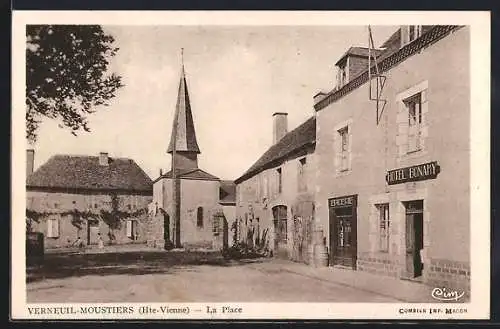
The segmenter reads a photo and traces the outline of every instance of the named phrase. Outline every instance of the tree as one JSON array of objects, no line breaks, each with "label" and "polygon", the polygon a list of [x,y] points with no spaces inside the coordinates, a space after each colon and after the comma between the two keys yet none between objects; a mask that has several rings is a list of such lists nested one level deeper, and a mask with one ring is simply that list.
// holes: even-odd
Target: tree
[{"label": "tree", "polygon": [[97,107],[101,105],[107,106],[110,99],[114,97],[116,90],[122,87],[121,77],[113,73],[108,72],[109,60],[116,55],[118,48],[113,46],[115,39],[110,35],[105,33],[100,25],[27,25],[27,38],[26,59],[27,63],[26,80],[26,103],[27,107],[26,118],[27,123],[26,130],[28,140],[32,142],[36,141],[38,127],[44,117],[57,120],[61,128],[69,128],[75,137],[80,130],[90,131],[87,119],[87,115],[95,112]]}]

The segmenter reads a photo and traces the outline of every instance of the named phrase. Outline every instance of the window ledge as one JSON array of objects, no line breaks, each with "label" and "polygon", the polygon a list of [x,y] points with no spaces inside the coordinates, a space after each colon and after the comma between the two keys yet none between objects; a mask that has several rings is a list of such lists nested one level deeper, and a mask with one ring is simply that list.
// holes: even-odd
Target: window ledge
[{"label": "window ledge", "polygon": [[336,176],[336,177],[340,177],[348,175],[352,172],[351,168],[346,168],[348,169],[342,169],[337,171]]}]

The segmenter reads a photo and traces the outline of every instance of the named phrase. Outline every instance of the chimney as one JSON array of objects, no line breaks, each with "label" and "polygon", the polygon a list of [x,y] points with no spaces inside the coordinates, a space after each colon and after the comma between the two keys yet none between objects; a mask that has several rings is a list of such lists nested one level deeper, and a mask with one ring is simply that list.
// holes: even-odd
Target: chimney
[{"label": "chimney", "polygon": [[159,172],[159,173],[160,178],[163,174],[163,171],[160,167]]},{"label": "chimney", "polygon": [[33,173],[34,169],[34,153],[35,153],[34,149],[27,149],[27,159],[26,177]]},{"label": "chimney", "polygon": [[287,117],[288,113],[281,112],[277,112],[273,114],[273,144],[277,143],[281,138],[285,136],[288,131],[287,128]]},{"label": "chimney", "polygon": [[100,152],[99,159],[99,165],[104,166],[108,166],[109,162],[108,153],[106,152]]}]

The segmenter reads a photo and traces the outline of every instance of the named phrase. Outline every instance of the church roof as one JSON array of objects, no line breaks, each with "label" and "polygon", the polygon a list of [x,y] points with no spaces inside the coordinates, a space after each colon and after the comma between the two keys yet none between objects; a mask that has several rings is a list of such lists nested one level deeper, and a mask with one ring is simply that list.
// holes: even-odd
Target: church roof
[{"label": "church roof", "polygon": [[175,115],[173,125],[171,137],[167,152],[172,154],[175,140],[176,151],[183,152],[188,152],[201,153],[197,141],[195,131],[188,90],[185,76],[184,67],[182,69],[178,92]]},{"label": "church roof", "polygon": [[49,159],[46,163],[41,166],[27,178],[26,188],[82,189],[87,190],[116,190],[148,192],[152,193],[152,182],[148,175],[144,172],[134,160],[126,158],[108,158],[108,165],[100,165],[98,156],[55,155]]},{"label": "church roof", "polygon": [[[177,172],[177,178],[184,179],[207,180],[220,180],[219,178],[203,170],[198,168],[193,168],[195,169],[177,169],[176,174]],[[172,178],[172,171],[168,171],[168,172],[164,174],[157,178],[154,182],[156,182],[159,180],[163,178]]]}]

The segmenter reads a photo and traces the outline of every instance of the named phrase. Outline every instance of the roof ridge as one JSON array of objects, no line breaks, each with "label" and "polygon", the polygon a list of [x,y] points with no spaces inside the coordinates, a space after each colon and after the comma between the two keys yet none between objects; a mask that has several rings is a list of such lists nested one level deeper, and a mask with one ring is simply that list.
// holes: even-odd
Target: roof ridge
[{"label": "roof ridge", "polygon": [[[316,116],[312,115],[295,128],[283,136],[279,141],[267,148],[257,160],[250,167],[242,176],[234,180],[235,184],[239,184],[240,182],[253,176],[268,167],[269,165],[286,157],[309,144],[315,143],[316,131],[316,127],[315,122],[312,128],[314,133],[306,131],[301,136],[303,140],[296,138],[290,142],[289,137],[295,135],[302,129],[308,128],[307,124],[311,124],[316,121]],[[292,145],[286,150],[288,145],[285,144],[288,142]],[[284,153],[280,154],[280,149],[285,149]],[[269,158],[265,159],[267,155]],[[314,136],[308,136],[309,134]]]},{"label": "roof ridge", "polygon": [[[75,154],[54,154],[48,159],[55,157],[60,157],[79,158],[99,158],[99,155],[93,155]],[[110,156],[108,153],[108,157],[112,159],[121,160],[131,160],[136,161],[132,158],[128,157],[118,157]]]},{"label": "roof ridge", "polygon": [[[386,72],[395,66],[417,53],[422,49],[429,45],[442,39],[450,32],[461,27],[456,25],[436,25],[420,37],[414,41],[405,45],[398,50],[384,58],[377,64],[381,73]],[[315,110],[318,111],[326,107],[362,85],[368,81],[368,69],[365,69],[358,75],[341,88],[337,90],[334,89],[329,92],[328,95],[314,105]],[[373,70],[374,66],[371,69]]]}]

